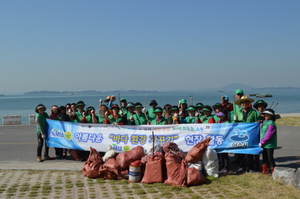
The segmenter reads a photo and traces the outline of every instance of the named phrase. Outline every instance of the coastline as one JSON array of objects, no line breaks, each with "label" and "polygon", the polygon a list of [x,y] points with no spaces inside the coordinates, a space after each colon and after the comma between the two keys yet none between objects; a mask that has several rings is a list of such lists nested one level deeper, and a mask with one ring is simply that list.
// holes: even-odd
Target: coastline
[{"label": "coastline", "polygon": [[281,117],[300,117],[300,113],[279,113]]}]

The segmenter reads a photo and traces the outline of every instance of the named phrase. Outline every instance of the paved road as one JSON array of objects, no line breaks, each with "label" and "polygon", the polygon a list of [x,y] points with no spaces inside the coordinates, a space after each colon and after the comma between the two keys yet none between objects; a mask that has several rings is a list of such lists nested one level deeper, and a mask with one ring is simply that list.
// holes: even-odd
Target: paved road
[{"label": "paved road", "polygon": [[[0,169],[16,168],[33,169],[52,169],[75,170],[80,170],[84,164],[82,162],[78,162],[71,159],[63,160],[51,160],[40,163],[36,161],[36,156],[37,140],[35,130],[35,125],[18,125],[14,126],[0,126]],[[275,152],[276,162],[278,166],[283,166],[295,168],[299,167],[296,156],[300,156],[299,148],[300,134],[300,127],[284,126],[278,126],[278,148]],[[54,149],[50,147],[50,155],[54,157]]]}]

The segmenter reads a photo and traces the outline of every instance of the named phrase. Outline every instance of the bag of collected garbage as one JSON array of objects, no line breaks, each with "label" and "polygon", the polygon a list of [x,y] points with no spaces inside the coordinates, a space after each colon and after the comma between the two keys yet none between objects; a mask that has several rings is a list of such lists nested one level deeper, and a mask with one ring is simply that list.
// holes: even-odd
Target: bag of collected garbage
[{"label": "bag of collected garbage", "polygon": [[100,175],[102,175],[104,179],[116,180],[121,178],[121,168],[117,161],[113,158],[109,158],[103,165],[103,166],[99,171]]},{"label": "bag of collected garbage", "polygon": [[178,145],[176,143],[170,142],[165,142],[162,146],[162,148],[163,152],[168,153],[166,152],[172,151],[176,152],[179,151]]},{"label": "bag of collected garbage", "polygon": [[187,186],[199,185],[202,184],[207,183],[207,182],[205,178],[200,172],[199,170],[193,167],[189,167],[191,168],[188,168],[187,173]]},{"label": "bag of collected garbage", "polygon": [[158,154],[160,152],[156,152],[154,157],[151,155],[147,155],[146,167],[145,168],[144,177],[143,177],[141,182],[144,183],[160,183],[164,182],[163,167],[164,159],[162,153]]},{"label": "bag of collected garbage", "polygon": [[108,150],[102,158],[105,163],[109,158],[114,158],[116,155],[115,149],[114,151],[111,145],[109,145]]},{"label": "bag of collected garbage", "polygon": [[203,155],[206,149],[209,145],[210,139],[210,137],[209,137],[205,139],[191,148],[189,152],[188,152],[186,157],[185,160],[190,163],[196,163],[202,160]]},{"label": "bag of collected garbage", "polygon": [[212,149],[208,148],[207,148],[203,156],[202,161],[205,169],[208,175],[211,176],[218,177],[219,175],[219,169],[218,156],[216,151]]},{"label": "bag of collected garbage", "polygon": [[199,171],[203,170],[202,169],[202,162],[200,161],[197,163],[188,163],[188,168],[194,167],[195,168]]},{"label": "bag of collected garbage", "polygon": [[116,159],[119,164],[123,170],[129,168],[130,163],[136,160],[141,160],[144,155],[144,151],[143,147],[139,146],[136,147],[127,152],[121,153],[117,155]]},{"label": "bag of collected garbage", "polygon": [[99,173],[99,171],[102,167],[103,163],[102,159],[98,153],[97,150],[91,147],[90,148],[90,154],[87,160],[84,165],[83,170],[82,168],[83,175],[89,178],[96,178],[102,176]]},{"label": "bag of collected garbage", "polygon": [[181,187],[186,186],[187,184],[187,163],[182,156],[182,154],[178,152],[176,153],[172,152],[169,152],[165,153],[166,168],[167,172],[167,180],[163,183],[170,185]]},{"label": "bag of collected garbage", "polygon": [[148,155],[153,155],[153,150],[154,152],[154,153],[163,151],[162,150],[162,149],[159,143],[155,142],[154,144],[154,148],[153,145],[153,143],[151,143],[144,145],[145,154]]}]

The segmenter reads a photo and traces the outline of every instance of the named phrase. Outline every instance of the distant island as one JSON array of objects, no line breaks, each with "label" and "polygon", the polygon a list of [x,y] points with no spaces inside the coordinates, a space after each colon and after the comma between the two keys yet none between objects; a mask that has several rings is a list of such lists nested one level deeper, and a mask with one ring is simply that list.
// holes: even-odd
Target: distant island
[{"label": "distant island", "polygon": [[133,90],[127,90],[121,91],[117,90],[113,91],[104,91],[102,92],[94,90],[78,91],[61,91],[63,92],[55,91],[45,91],[47,90],[39,91],[34,91],[22,93],[25,95],[96,95],[102,93],[147,93],[160,92],[155,90],[151,91],[147,90],[137,90],[131,89]]}]

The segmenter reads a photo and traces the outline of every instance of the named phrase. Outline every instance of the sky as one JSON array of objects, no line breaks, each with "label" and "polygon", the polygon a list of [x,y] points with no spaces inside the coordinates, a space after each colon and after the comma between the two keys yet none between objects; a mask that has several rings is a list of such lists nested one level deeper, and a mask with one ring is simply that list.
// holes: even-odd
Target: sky
[{"label": "sky", "polygon": [[300,1],[296,0],[283,1],[271,0],[222,0],[196,1],[168,0],[154,0],[142,1],[138,0],[114,1],[44,0],[19,1],[1,0],[0,8],[0,94],[20,93],[43,90],[56,91],[73,91],[92,90],[103,91],[123,89],[150,90],[164,91],[178,89],[197,89],[221,87],[233,83],[242,83],[256,88],[267,87],[284,87],[289,86],[300,87],[299,75],[300,71]]}]

